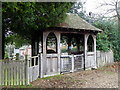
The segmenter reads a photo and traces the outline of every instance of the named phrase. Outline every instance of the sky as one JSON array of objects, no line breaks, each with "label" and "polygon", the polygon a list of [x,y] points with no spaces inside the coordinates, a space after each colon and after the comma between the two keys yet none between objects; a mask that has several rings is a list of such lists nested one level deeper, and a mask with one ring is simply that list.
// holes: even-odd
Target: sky
[{"label": "sky", "polygon": [[[115,0],[86,0],[86,3],[84,7],[85,7],[85,9],[87,11],[88,14],[89,12],[95,13],[95,14],[103,14],[106,13],[106,12],[108,9],[115,8],[111,6],[104,6],[104,7],[99,7],[101,3],[104,3],[104,2],[110,2]],[[108,16],[110,16],[115,14],[115,12],[111,14],[107,14]],[[99,8],[98,7],[99,7]]]}]

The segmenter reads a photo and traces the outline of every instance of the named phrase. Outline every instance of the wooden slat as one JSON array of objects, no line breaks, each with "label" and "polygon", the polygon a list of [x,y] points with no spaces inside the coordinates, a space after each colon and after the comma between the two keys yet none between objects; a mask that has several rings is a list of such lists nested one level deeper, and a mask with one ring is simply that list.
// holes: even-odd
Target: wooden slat
[{"label": "wooden slat", "polygon": [[113,56],[113,52],[111,51],[107,52],[103,52],[97,51],[97,67],[100,67],[110,64],[114,62]]},{"label": "wooden slat", "polygon": [[26,82],[28,85],[29,81],[27,79],[28,77],[29,76],[25,77],[25,65],[24,61],[1,61],[0,64],[0,85],[25,85],[25,80],[27,80]]}]

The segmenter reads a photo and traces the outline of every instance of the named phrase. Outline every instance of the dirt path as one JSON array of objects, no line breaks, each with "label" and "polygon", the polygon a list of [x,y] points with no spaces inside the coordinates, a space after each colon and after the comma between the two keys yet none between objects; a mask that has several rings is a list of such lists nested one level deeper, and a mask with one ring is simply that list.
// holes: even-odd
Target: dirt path
[{"label": "dirt path", "polygon": [[61,75],[49,78],[41,79],[39,79],[31,83],[33,87],[46,88],[118,88],[118,63],[116,63],[112,64],[112,65],[100,68],[97,70],[89,70],[77,72]]}]

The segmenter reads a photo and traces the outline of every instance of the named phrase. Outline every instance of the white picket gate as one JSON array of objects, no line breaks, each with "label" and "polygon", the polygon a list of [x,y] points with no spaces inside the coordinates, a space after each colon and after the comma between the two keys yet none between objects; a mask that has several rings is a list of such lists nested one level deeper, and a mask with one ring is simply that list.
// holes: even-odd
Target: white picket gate
[{"label": "white picket gate", "polygon": [[0,85],[27,85],[31,82],[35,80],[39,77],[39,70],[40,72],[39,67],[39,55],[37,56],[31,57],[30,59],[22,60],[1,60],[0,63]]},{"label": "white picket gate", "polygon": [[28,69],[29,78],[29,82],[31,82],[35,80],[39,77],[39,70],[40,72],[39,67],[39,58],[40,60],[39,54],[38,56],[34,56],[27,60],[29,61],[28,66],[29,66]]}]

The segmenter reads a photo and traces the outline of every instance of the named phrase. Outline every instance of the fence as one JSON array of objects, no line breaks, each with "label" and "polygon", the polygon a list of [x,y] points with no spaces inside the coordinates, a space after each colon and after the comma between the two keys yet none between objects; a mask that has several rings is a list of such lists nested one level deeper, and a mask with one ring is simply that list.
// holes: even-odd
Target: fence
[{"label": "fence", "polygon": [[37,56],[35,56],[25,60],[12,60],[0,61],[0,68],[1,66],[0,71],[0,85],[28,85],[29,83],[30,82],[31,82],[37,79],[39,75],[39,55]]},{"label": "fence", "polygon": [[0,85],[25,85],[29,84],[28,80],[27,79],[27,70],[26,72],[27,69],[26,64],[28,64],[24,61],[11,61],[7,60],[9,61],[0,61],[0,67],[1,65],[0,72]]},{"label": "fence", "polygon": [[112,63],[114,62],[113,54],[112,50],[108,52],[105,52],[97,51],[97,67],[101,67]]},{"label": "fence", "polygon": [[[84,68],[84,56],[83,54],[79,55],[61,55],[60,60],[60,67],[59,66],[58,68],[59,63],[58,56],[54,55],[48,55],[45,64],[41,63],[42,59],[42,53],[40,57],[40,55],[29,58],[31,59],[21,60],[12,60],[0,61],[0,85],[28,85],[30,81],[31,82],[37,79],[38,77],[43,77],[45,75],[47,76],[58,73],[60,74],[61,73],[78,71]],[[103,52],[97,51],[97,67],[101,67],[103,66],[114,62],[113,57],[113,52],[111,51],[107,52]],[[41,73],[43,73],[44,71],[44,75],[42,76]],[[59,67],[60,68],[60,72],[59,69]],[[47,68],[42,68],[45,67]]]}]

